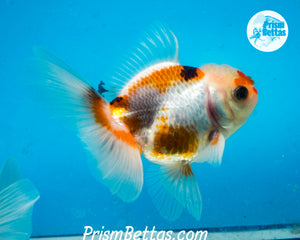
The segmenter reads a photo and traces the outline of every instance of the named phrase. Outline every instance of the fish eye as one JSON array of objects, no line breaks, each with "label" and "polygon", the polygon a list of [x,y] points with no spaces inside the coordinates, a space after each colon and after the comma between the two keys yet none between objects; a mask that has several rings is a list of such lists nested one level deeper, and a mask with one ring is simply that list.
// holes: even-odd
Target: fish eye
[{"label": "fish eye", "polygon": [[248,94],[248,89],[246,87],[242,86],[239,86],[235,88],[233,92],[235,98],[240,101],[243,100],[245,100],[247,98]]}]

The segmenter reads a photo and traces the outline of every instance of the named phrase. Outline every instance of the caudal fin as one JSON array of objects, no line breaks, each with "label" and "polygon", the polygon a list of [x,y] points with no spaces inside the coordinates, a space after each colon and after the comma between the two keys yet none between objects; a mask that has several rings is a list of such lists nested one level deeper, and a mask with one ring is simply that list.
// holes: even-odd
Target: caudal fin
[{"label": "caudal fin", "polygon": [[65,64],[50,54],[38,50],[37,55],[40,75],[39,82],[43,93],[48,96],[50,103],[59,114],[74,123],[76,129],[81,140],[85,143],[86,147],[93,156],[90,162],[91,168],[95,175],[99,179],[115,194],[125,201],[133,201],[138,197],[141,191],[143,183],[143,175],[140,148],[126,126],[114,120],[111,113],[110,106],[92,87],[69,67]]},{"label": "caudal fin", "polygon": [[20,177],[18,169],[18,165],[14,159],[8,159],[5,164],[0,175],[0,239],[21,240],[27,240],[30,238],[32,230],[32,212],[34,203],[39,199],[39,194],[32,182],[27,179],[20,179]]},{"label": "caudal fin", "polygon": [[181,214],[184,208],[186,208],[190,214],[198,220],[200,220],[202,208],[202,204],[201,197],[197,182],[189,164],[183,162],[180,162],[167,165],[153,167],[152,171],[148,173],[147,183],[149,194],[151,195],[154,204],[162,216],[167,219],[171,221],[176,220]]}]

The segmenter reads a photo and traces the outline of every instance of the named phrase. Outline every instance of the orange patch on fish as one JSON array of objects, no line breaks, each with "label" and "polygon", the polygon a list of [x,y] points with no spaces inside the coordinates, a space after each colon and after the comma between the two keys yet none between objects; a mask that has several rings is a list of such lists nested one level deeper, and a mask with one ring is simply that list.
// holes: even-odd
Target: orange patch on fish
[{"label": "orange patch on fish", "polygon": [[126,116],[127,111],[128,113],[129,103],[129,98],[127,95],[123,95],[114,99],[110,104],[110,109],[114,117],[126,124],[132,134],[136,133],[140,127],[141,123],[137,116],[132,116],[130,117]]},{"label": "orange patch on fish", "polygon": [[140,149],[136,143],[135,139],[134,138],[130,133],[124,130],[115,129],[111,124],[111,119],[108,118],[107,113],[106,114],[104,110],[105,108],[106,102],[95,93],[94,90],[90,90],[87,97],[91,103],[91,108],[95,118],[95,121],[108,130],[117,138],[131,146],[136,148],[137,147]]},{"label": "orange patch on fish", "polygon": [[111,107],[116,108],[123,108],[128,109],[129,104],[129,100],[127,95],[122,95],[124,96],[117,97],[111,102],[110,103]]},{"label": "orange patch on fish", "polygon": [[163,68],[159,70],[153,72],[147,76],[142,78],[132,85],[128,90],[129,95],[134,94],[136,90],[142,87],[146,87],[150,86],[156,89],[161,93],[166,93],[169,88],[176,85],[177,81],[179,83],[192,81],[196,81],[200,80],[204,77],[204,73],[199,68],[187,67],[181,65],[172,66]]},{"label": "orange patch on fish", "polygon": [[211,145],[216,145],[218,143],[220,134],[217,134],[217,135],[213,140],[211,143]]},{"label": "orange patch on fish", "polygon": [[166,123],[163,123],[158,126],[158,130],[155,132],[154,143],[154,147],[151,155],[157,159],[160,159],[174,155],[181,156],[183,160],[187,160],[192,158],[194,154],[198,152],[198,139],[196,134],[196,130],[191,127],[185,126],[187,127],[181,126],[170,126]]},{"label": "orange patch on fish", "polygon": [[242,72],[238,70],[237,72],[239,76],[239,77],[234,80],[236,86],[239,86],[252,85],[250,86],[254,85],[254,81],[250,78],[252,77],[247,76]]},{"label": "orange patch on fish", "polygon": [[253,89],[256,94],[258,94],[258,92],[256,88],[254,86]]}]

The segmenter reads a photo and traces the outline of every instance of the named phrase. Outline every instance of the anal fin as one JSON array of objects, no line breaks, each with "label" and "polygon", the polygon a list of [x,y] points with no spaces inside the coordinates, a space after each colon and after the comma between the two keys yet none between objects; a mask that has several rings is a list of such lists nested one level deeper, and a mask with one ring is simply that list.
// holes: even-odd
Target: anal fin
[{"label": "anal fin", "polygon": [[156,166],[149,174],[147,181],[148,189],[151,196],[154,204],[162,216],[168,220],[173,221],[177,219],[181,214],[185,207],[191,215],[198,220],[200,220],[202,209],[202,202],[200,193],[196,179],[193,173],[189,163],[183,161],[175,163],[161,166]]}]

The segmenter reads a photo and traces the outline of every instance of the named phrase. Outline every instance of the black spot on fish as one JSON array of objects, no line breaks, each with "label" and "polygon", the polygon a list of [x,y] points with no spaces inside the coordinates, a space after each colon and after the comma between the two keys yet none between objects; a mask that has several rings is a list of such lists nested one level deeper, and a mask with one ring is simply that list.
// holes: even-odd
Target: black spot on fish
[{"label": "black spot on fish", "polygon": [[187,80],[188,82],[188,80],[198,76],[197,72],[197,68],[193,67],[185,66],[183,66],[183,69],[181,71],[180,76],[184,78],[186,82]]},{"label": "black spot on fish", "polygon": [[157,111],[161,110],[161,106],[163,99],[163,98],[157,89],[151,89],[153,90],[144,91],[140,91],[135,94],[136,95],[130,96],[129,102],[130,102],[129,108],[129,112],[131,112],[130,117],[134,117],[138,118],[140,122],[140,126],[138,126],[142,129],[144,128],[148,128],[153,124]]},{"label": "black spot on fish", "polygon": [[109,103],[112,105],[116,102],[118,102],[118,103],[123,100],[123,97],[117,97]]},{"label": "black spot on fish", "polygon": [[98,92],[103,98],[103,93],[108,92],[108,90],[107,90],[102,86],[106,84],[102,81],[100,81],[100,84],[98,86]]}]

